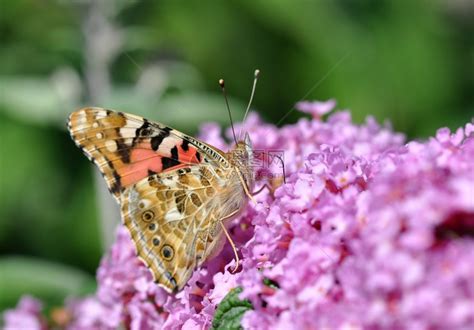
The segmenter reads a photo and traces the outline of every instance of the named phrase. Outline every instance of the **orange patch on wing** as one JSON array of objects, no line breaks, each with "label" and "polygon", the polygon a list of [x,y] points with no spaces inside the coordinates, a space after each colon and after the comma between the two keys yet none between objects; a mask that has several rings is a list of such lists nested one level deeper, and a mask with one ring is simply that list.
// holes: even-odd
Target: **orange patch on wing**
[{"label": "orange patch on wing", "polygon": [[200,157],[198,158],[197,154],[198,152],[196,148],[188,146],[186,151],[183,149],[182,144],[178,147],[178,151],[179,161],[183,163],[188,163],[197,164],[201,162],[201,158]]},{"label": "orange patch on wing", "polygon": [[182,168],[187,167],[191,164],[197,164],[201,162],[200,154],[199,156],[197,156],[198,152],[196,148],[188,146],[187,150],[184,150],[181,145],[177,147],[178,151],[178,160],[180,164],[170,167],[162,171],[165,172]]},{"label": "orange patch on wing", "polygon": [[127,186],[138,182],[149,175],[149,171],[159,173],[162,171],[162,167],[161,156],[154,151],[150,149],[132,149],[130,156],[131,163],[118,169],[118,173],[121,178],[121,182],[122,186]]},{"label": "orange patch on wing", "polygon": [[136,183],[149,176],[150,171],[151,172],[159,173],[177,169],[180,168],[189,166],[189,164],[196,164],[200,163],[201,159],[196,148],[192,147],[188,147],[187,150],[182,149],[182,145],[178,146],[178,159],[179,163],[175,166],[168,168],[164,171],[162,167],[162,158],[168,156],[159,153],[151,149],[149,144],[142,144],[131,150],[130,157],[130,164],[125,165],[118,168],[117,171],[121,179],[122,186],[126,187]]}]

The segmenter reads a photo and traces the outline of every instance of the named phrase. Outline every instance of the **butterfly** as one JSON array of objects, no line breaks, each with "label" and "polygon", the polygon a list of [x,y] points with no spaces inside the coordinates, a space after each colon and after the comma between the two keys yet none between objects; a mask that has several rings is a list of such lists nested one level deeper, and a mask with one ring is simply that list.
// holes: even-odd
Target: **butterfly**
[{"label": "butterfly", "polygon": [[156,283],[171,293],[182,289],[196,268],[221,250],[226,235],[235,251],[235,247],[224,225],[243,212],[254,185],[254,175],[252,169],[253,154],[252,145],[248,134],[228,153],[165,125],[135,115],[94,107],[87,107],[71,113],[68,122],[68,129],[73,140],[91,161],[97,165],[105,180],[109,190],[120,205],[122,221],[130,233],[136,249],[137,255],[150,270]]}]

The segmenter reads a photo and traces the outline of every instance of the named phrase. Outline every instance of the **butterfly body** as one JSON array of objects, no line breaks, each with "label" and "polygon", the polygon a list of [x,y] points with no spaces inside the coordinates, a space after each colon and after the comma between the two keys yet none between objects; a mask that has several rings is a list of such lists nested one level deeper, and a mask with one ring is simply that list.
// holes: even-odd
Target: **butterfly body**
[{"label": "butterfly body", "polygon": [[205,143],[162,124],[132,115],[99,108],[85,108],[70,114],[68,128],[75,143],[98,167],[105,179],[109,189],[120,205],[123,222],[130,232],[138,256],[151,271],[156,282],[170,292],[176,292],[183,288],[195,268],[200,266],[207,259],[218,252],[223,242],[223,224],[234,218],[246,207],[248,191],[253,188],[252,153],[250,140],[247,135],[244,141],[239,142],[234,149],[226,153]]}]

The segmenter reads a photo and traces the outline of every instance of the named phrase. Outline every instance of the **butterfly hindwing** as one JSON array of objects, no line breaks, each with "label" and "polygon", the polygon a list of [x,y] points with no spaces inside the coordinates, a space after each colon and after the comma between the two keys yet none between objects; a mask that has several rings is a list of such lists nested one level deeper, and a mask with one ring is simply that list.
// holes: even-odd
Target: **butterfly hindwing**
[{"label": "butterfly hindwing", "polygon": [[170,291],[178,291],[184,286],[195,268],[200,265],[213,250],[216,245],[221,239],[221,228],[218,221],[220,212],[219,205],[216,201],[217,190],[213,186],[216,179],[210,171],[203,171],[201,166],[192,166],[159,174],[155,174],[127,188],[124,192],[122,198],[122,215],[126,226],[130,232],[136,248],[137,254],[151,271],[155,281]]}]

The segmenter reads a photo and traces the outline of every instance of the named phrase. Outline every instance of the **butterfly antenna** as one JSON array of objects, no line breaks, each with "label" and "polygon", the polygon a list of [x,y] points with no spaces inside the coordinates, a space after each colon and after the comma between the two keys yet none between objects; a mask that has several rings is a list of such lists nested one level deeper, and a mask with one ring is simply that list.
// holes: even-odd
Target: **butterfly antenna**
[{"label": "butterfly antenna", "polygon": [[232,116],[228,101],[228,100],[225,88],[225,83],[223,79],[219,79],[219,84],[223,93],[225,101],[229,116],[231,126],[234,140],[236,145],[237,145],[237,140],[234,128]]},{"label": "butterfly antenna", "polygon": [[[256,88],[257,81],[260,73],[260,70],[256,69],[254,73],[254,78],[253,85],[249,102],[247,107],[242,121],[242,126],[245,121],[248,113],[251,106]],[[239,136],[239,137],[240,139],[243,131],[243,125],[240,133]]]},{"label": "butterfly antenna", "polygon": [[280,161],[282,166],[283,180],[286,185],[286,178],[285,165],[283,160],[281,156],[277,155],[274,156],[277,157]]}]

